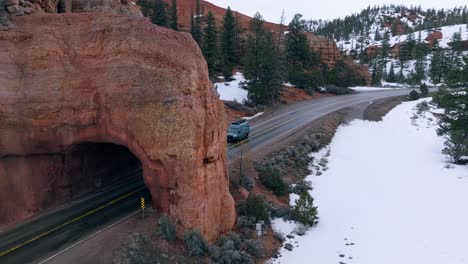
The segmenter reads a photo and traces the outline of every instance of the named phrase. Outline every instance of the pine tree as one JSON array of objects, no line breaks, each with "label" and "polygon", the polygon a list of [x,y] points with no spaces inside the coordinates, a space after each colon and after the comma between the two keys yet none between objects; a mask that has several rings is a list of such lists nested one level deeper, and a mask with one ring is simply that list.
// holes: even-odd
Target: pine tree
[{"label": "pine tree", "polygon": [[154,6],[153,5],[153,1],[145,0],[138,0],[138,4],[141,8],[141,13],[142,11],[143,16],[147,17],[151,17],[153,10]]},{"label": "pine tree", "polygon": [[463,68],[464,62],[463,64],[462,58],[463,54],[461,49],[455,44],[461,41],[461,32],[457,32],[453,34],[451,41],[454,44],[446,57],[446,82],[451,86],[457,86],[462,84],[464,78],[463,73]]},{"label": "pine tree", "polygon": [[168,25],[167,17],[166,6],[165,2],[162,0],[155,0],[154,3],[154,7],[151,19],[152,23],[153,23],[160,26],[167,27]]},{"label": "pine tree", "polygon": [[196,7],[195,14],[193,14],[193,10],[192,9],[191,24],[191,32],[192,36],[197,43],[201,46],[202,46],[203,35],[202,26],[203,14],[201,10],[200,1],[201,0],[197,0],[196,3]]},{"label": "pine tree", "polygon": [[321,67],[320,68],[321,60],[319,54],[313,51],[310,46],[309,41],[305,32],[306,26],[301,14],[296,14],[288,27],[289,32],[286,37],[286,58],[288,65],[288,81],[302,88],[308,92],[311,93],[321,85],[323,84],[323,77]]},{"label": "pine tree", "polygon": [[398,76],[398,83],[405,83],[406,79],[404,74],[403,72],[403,68],[404,68],[402,64],[400,64],[400,70]]},{"label": "pine tree", "polygon": [[371,84],[374,86],[380,86],[381,84],[382,76],[380,70],[379,72],[380,66],[379,67],[376,59],[375,61],[372,68],[371,80]]},{"label": "pine tree", "polygon": [[374,39],[375,41],[379,41],[382,40],[382,37],[378,29],[376,29]]},{"label": "pine tree", "polygon": [[235,65],[237,59],[236,54],[236,31],[235,20],[232,12],[229,6],[223,20],[223,30],[221,36],[221,50],[223,62],[223,74],[226,79],[230,79],[232,75],[232,71]]},{"label": "pine tree", "polygon": [[303,223],[304,225],[313,226],[317,224],[319,219],[318,215],[318,211],[316,206],[314,206],[314,200],[307,191],[304,191],[296,201],[295,203],[294,210],[295,217],[297,218],[299,222]]},{"label": "pine tree", "polygon": [[442,80],[444,59],[442,49],[441,49],[437,40],[433,43],[433,44],[431,61],[429,74],[431,79],[434,84],[439,84]]},{"label": "pine tree", "polygon": [[256,105],[266,105],[273,104],[276,100],[278,96],[282,81],[281,75],[279,69],[279,63],[277,55],[278,51],[275,45],[275,40],[273,35],[265,26],[265,22],[262,16],[258,12],[251,20],[249,28],[250,32],[247,39],[247,44],[246,55],[244,59],[245,71],[245,76],[249,81],[248,85],[249,91],[249,99]]},{"label": "pine tree", "polygon": [[413,77],[413,80],[415,84],[419,84],[423,79],[425,79],[426,74],[425,73],[426,64],[425,59],[425,52],[426,46],[424,42],[422,40],[421,32],[419,32],[417,42],[415,46],[415,56],[416,60],[415,69],[415,73]]},{"label": "pine tree", "polygon": [[400,54],[400,59],[403,61],[405,61],[413,59],[413,54],[416,43],[414,37],[413,33],[412,33],[408,35],[407,39],[403,43],[401,47]]},{"label": "pine tree", "polygon": [[388,73],[387,80],[388,82],[392,82],[392,83],[397,81],[396,74],[395,76],[394,65],[392,61],[390,68],[389,75]]},{"label": "pine tree", "polygon": [[434,97],[434,101],[438,104],[439,107],[444,108],[445,112],[439,122],[438,134],[448,136],[448,140],[446,143],[446,148],[444,149],[444,153],[449,154],[453,159],[453,163],[459,163],[462,156],[468,156],[468,112],[464,106],[468,105],[468,88],[464,88],[464,92],[456,93],[442,90]]},{"label": "pine tree", "polygon": [[219,64],[218,43],[218,34],[217,30],[214,15],[210,10],[206,18],[206,25],[204,29],[204,36],[205,36],[202,49],[205,58],[207,62],[210,74],[213,75],[218,64]]},{"label": "pine tree", "polygon": [[172,0],[172,4],[170,10],[170,28],[172,28],[174,30],[179,31],[178,19],[178,15],[177,4],[176,0]]},{"label": "pine tree", "polygon": [[382,39],[381,55],[381,59],[380,66],[381,64],[380,74],[382,78],[386,79],[387,71],[387,59],[390,48],[390,34],[388,30],[386,30]]}]

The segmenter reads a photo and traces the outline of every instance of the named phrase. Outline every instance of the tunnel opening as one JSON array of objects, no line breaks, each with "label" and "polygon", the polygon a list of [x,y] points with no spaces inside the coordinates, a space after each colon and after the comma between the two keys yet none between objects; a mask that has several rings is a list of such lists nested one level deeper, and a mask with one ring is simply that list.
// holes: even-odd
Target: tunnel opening
[{"label": "tunnel opening", "polygon": [[70,147],[66,154],[66,172],[73,177],[73,181],[70,186],[70,190],[73,192],[72,199],[76,199],[87,195],[104,191],[113,188],[117,188],[120,186],[137,185],[144,186],[142,165],[139,159],[125,146],[109,143],[105,143],[83,142]]}]

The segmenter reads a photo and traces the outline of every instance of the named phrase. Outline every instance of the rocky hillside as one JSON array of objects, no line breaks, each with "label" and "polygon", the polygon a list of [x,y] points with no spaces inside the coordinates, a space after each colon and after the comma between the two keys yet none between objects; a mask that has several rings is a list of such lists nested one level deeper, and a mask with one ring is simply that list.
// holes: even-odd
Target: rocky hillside
[{"label": "rocky hillside", "polygon": [[[312,49],[320,53],[323,62],[333,68],[336,62],[345,58],[340,51],[335,41],[320,36],[311,32],[307,34]],[[180,27],[185,31],[190,31],[191,21],[191,16],[196,10],[196,0],[176,0]],[[211,11],[215,18],[217,26],[221,26],[223,22],[223,18],[226,13],[226,9],[215,5],[206,1],[201,1],[201,8],[204,14],[206,14]],[[244,33],[248,30],[249,24],[252,18],[251,16],[234,11],[233,12],[238,24]],[[287,31],[287,26],[269,22],[265,24],[271,31],[276,33],[281,34]],[[364,68],[354,64],[351,60],[347,62],[356,69],[356,71],[363,75],[365,79],[369,79],[368,71]],[[165,0],[168,5],[172,5],[172,0]]]},{"label": "rocky hillside", "polygon": [[[462,71],[450,73],[450,68],[462,70],[465,64],[464,59],[468,53],[468,11],[467,7],[444,10],[425,10],[392,5],[387,6],[368,8],[357,14],[330,21],[309,21],[309,30],[324,37],[335,40],[342,53],[351,56],[357,63],[368,66],[373,74],[373,83],[377,84],[381,81],[416,83],[423,81],[430,83],[459,83],[463,81]],[[451,58],[446,61],[442,58]]]}]

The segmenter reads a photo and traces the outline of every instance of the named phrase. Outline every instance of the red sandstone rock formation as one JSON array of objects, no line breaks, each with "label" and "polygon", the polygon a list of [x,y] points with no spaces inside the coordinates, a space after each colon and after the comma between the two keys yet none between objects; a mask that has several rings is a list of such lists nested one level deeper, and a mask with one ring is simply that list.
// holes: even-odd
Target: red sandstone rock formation
[{"label": "red sandstone rock formation", "polygon": [[343,56],[337,46],[335,41],[321,37],[311,33],[307,33],[307,37],[308,37],[311,48],[320,54],[323,62],[327,64],[328,66],[333,67],[337,61],[343,59]]},{"label": "red sandstone rock formation", "polygon": [[433,31],[432,33],[427,36],[425,40],[431,44],[431,46],[434,40],[438,40],[442,39],[443,35],[443,33],[439,31]]},{"label": "red sandstone rock formation", "polygon": [[[196,6],[196,0],[176,0],[178,9],[179,23],[182,28],[186,30],[190,30],[191,23],[191,19],[192,11],[195,12]],[[202,8],[205,14],[211,11],[214,15],[217,26],[221,27],[223,22],[223,18],[226,13],[226,9],[215,5],[209,2],[201,0]],[[248,29],[251,18],[250,16],[237,12],[233,10],[234,15],[236,18],[241,28]],[[265,25],[275,32],[279,32],[281,28],[279,24],[269,23]],[[171,4],[173,0],[165,0],[167,4]],[[253,16],[255,14],[248,14]]]},{"label": "red sandstone rock formation", "polygon": [[82,142],[108,142],[128,147],[143,164],[145,182],[152,194],[154,204],[161,210],[169,213],[182,227],[200,229],[210,241],[220,233],[231,229],[235,221],[234,202],[229,192],[225,153],[226,145],[225,137],[226,125],[223,104],[217,99],[208,77],[207,66],[199,49],[189,34],[176,32],[153,25],[145,18],[93,13],[76,14],[38,14],[11,18],[16,28],[0,32],[0,224],[13,223],[23,220],[57,204],[67,202],[67,197],[59,188],[69,189],[85,180],[80,172],[69,168],[80,166],[82,161],[74,159],[70,149]]}]

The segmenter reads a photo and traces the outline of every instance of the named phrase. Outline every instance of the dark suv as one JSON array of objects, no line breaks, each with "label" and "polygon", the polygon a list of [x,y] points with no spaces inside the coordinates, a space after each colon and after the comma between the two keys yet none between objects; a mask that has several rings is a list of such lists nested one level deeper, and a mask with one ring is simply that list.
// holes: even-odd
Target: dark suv
[{"label": "dark suv", "polygon": [[227,137],[227,142],[238,142],[248,138],[250,130],[250,128],[249,124],[247,120],[238,120],[240,121],[232,122],[228,130]]}]

